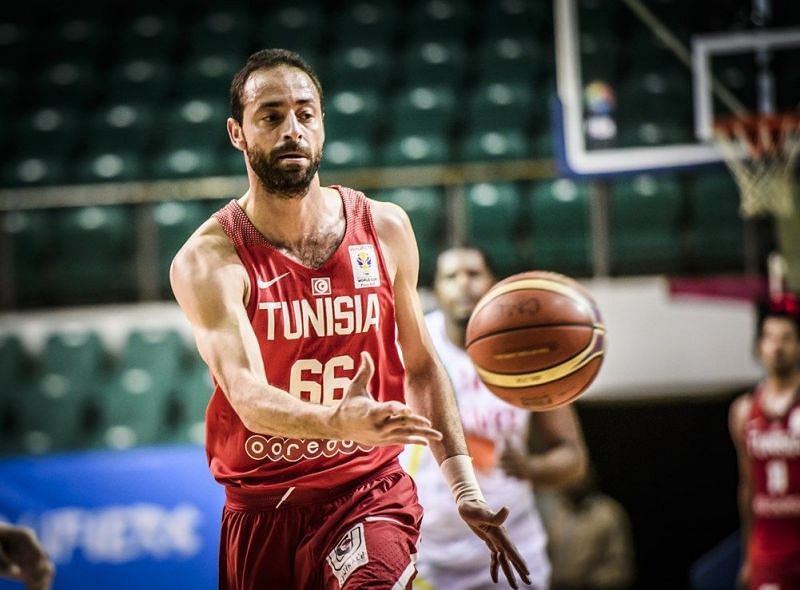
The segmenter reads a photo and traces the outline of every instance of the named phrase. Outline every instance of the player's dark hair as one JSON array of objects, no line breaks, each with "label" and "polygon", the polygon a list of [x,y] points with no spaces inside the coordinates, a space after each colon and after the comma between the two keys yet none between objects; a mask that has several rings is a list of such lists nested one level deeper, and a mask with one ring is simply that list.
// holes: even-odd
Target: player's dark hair
[{"label": "player's dark hair", "polygon": [[796,335],[800,340],[800,299],[796,296],[792,294],[782,294],[782,295],[759,301],[756,306],[756,340],[760,340],[763,334],[763,329],[765,321],[769,318],[780,318],[788,320],[794,325]]},{"label": "player's dark hair", "polygon": [[440,251],[437,258],[435,271],[438,273],[439,260],[444,253],[454,250],[467,250],[476,252],[481,256],[486,267],[493,276],[497,277],[496,267],[491,257],[486,250],[478,246],[467,243],[447,248]]},{"label": "player's dark hair", "polygon": [[285,49],[271,48],[261,50],[250,55],[246,63],[235,75],[232,81],[230,91],[230,107],[231,117],[241,124],[243,119],[243,112],[242,95],[244,87],[249,77],[254,71],[282,66],[288,66],[296,68],[308,75],[319,93],[320,107],[323,108],[323,93],[321,84],[312,67],[297,53]]}]

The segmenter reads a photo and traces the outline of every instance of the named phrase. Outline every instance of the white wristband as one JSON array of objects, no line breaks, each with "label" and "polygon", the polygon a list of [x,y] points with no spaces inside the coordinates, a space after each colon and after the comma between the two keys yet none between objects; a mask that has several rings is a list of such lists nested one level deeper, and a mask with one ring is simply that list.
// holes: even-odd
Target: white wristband
[{"label": "white wristband", "polygon": [[441,472],[451,491],[457,505],[461,502],[467,500],[476,500],[485,501],[479,486],[473,469],[471,456],[465,455],[455,455],[444,460],[440,465]]}]

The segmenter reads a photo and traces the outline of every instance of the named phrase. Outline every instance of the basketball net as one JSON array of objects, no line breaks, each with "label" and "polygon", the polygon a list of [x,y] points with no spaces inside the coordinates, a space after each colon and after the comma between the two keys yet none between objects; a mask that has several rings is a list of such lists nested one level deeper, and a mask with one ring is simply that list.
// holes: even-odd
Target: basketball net
[{"label": "basketball net", "polygon": [[745,218],[770,214],[780,218],[787,218],[799,215],[800,207],[797,201],[795,168],[800,150],[800,115],[792,113],[768,115],[738,115],[717,120],[714,127],[714,139],[735,179],[741,191],[741,211]]}]

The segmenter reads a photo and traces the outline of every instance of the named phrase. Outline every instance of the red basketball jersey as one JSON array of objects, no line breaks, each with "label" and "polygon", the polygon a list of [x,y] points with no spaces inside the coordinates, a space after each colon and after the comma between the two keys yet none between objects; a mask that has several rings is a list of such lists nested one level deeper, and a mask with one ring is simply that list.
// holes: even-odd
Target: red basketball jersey
[{"label": "red basketball jersey", "polygon": [[755,564],[777,570],[786,568],[800,572],[800,395],[783,416],[769,416],[762,410],[761,402],[764,387],[759,387],[755,393],[750,415],[745,424],[746,449],[749,457],[753,492],[752,506],[753,522],[750,550],[751,558]]},{"label": "red basketball jersey", "polygon": [[[368,390],[379,401],[404,400],[404,371],[396,341],[396,327],[392,286],[366,197],[360,192],[336,186],[344,205],[346,228],[342,243],[322,266],[313,270],[291,259],[273,247],[253,225],[236,199],[213,215],[232,242],[250,278],[251,294],[246,310],[259,341],[268,382],[309,403],[336,405],[357,369],[361,350],[371,353],[376,369]],[[374,448],[349,441],[292,439],[247,431],[217,382],[206,413],[206,450],[214,478],[225,485],[273,492],[290,488],[334,488],[359,479],[393,460],[403,448],[396,446]]]}]

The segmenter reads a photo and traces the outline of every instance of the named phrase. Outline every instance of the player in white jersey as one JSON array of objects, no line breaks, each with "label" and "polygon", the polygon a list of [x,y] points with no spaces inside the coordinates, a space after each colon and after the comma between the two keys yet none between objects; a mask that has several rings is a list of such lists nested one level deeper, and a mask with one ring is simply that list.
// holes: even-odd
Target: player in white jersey
[{"label": "player in white jersey", "polygon": [[[484,387],[464,348],[466,326],[472,311],[480,298],[496,281],[487,256],[479,249],[465,247],[446,250],[440,254],[437,263],[435,287],[439,309],[425,317],[434,346],[453,383],[466,438],[477,477],[489,505],[513,506],[515,510],[505,524],[528,563],[533,588],[540,590],[548,587],[550,567],[546,552],[546,534],[536,507],[532,490],[533,485],[558,486],[582,479],[586,475],[587,453],[574,409],[568,406],[548,412],[532,413],[503,402]],[[407,446],[400,461],[417,483],[420,501],[425,509],[417,567],[419,574],[414,584],[415,590],[474,590],[504,587],[493,584],[487,575],[488,557],[483,543],[473,535],[459,517],[446,484],[431,453],[423,446]],[[540,454],[527,454],[529,427],[545,450]]]}]

